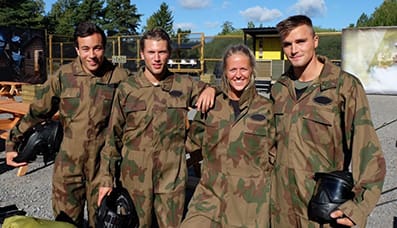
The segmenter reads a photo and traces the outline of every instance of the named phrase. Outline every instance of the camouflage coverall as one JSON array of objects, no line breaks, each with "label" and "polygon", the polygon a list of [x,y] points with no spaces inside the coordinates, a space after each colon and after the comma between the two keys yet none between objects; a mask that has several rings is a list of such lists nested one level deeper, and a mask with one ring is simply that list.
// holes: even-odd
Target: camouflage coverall
[{"label": "camouflage coverall", "polygon": [[307,213],[307,206],[314,190],[315,182],[313,178],[315,172],[327,172],[343,169],[344,155],[344,148],[351,156],[351,170],[354,180],[354,199],[344,203],[339,207],[358,227],[365,227],[367,217],[374,207],[380,196],[385,175],[385,162],[379,141],[372,123],[369,106],[364,89],[357,78],[341,70],[324,57],[317,57],[324,65],[321,75],[307,88],[300,98],[296,99],[294,83],[291,79],[292,75],[291,70],[281,77],[272,88],[271,96],[274,101],[274,112],[276,119],[277,143],[278,148],[272,183],[272,227],[276,228],[293,227],[319,227],[319,224],[309,221]]},{"label": "camouflage coverall", "polygon": [[175,75],[168,71],[164,79],[155,87],[145,76],[142,67],[136,75],[120,85],[117,90],[109,126],[109,134],[106,140],[106,145],[102,152],[101,169],[101,187],[111,187],[114,180],[112,172],[117,160],[122,159],[120,167],[122,185],[128,190],[136,208],[139,219],[140,227],[151,227],[152,221],[152,209],[156,214],[159,227],[179,227],[183,212],[187,174],[185,151],[184,147],[186,126],[185,121],[187,117],[188,107],[192,106],[201,92],[208,85],[184,75]]},{"label": "camouflage coverall", "polygon": [[[15,151],[14,145],[20,138],[21,134],[36,123],[52,116],[55,112],[59,110],[59,118],[63,126],[64,135],[59,152],[56,157],[54,165],[52,203],[55,216],[63,212],[78,223],[82,223],[85,203],[87,199],[90,226],[94,227],[94,218],[98,194],[98,185],[97,174],[99,170],[99,153],[105,142],[105,130],[108,125],[111,106],[116,88],[120,81],[128,77],[128,71],[113,66],[109,61],[105,60],[101,68],[105,72],[101,77],[92,75],[83,71],[79,57],[71,63],[61,66],[59,70],[46,81],[40,89],[36,91],[35,101],[30,106],[29,113],[12,129],[7,146],[7,151]],[[53,97],[60,99],[55,103]]]},{"label": "camouflage coverall", "polygon": [[271,102],[256,92],[254,82],[244,92],[239,101],[240,114],[236,117],[227,94],[223,93],[217,96],[215,106],[207,115],[197,114],[190,128],[186,145],[187,152],[202,152],[203,160],[201,171],[202,175],[199,183],[190,202],[187,215],[183,222],[182,227],[269,227],[270,214],[269,210],[270,196],[270,178],[275,156],[275,129]]}]

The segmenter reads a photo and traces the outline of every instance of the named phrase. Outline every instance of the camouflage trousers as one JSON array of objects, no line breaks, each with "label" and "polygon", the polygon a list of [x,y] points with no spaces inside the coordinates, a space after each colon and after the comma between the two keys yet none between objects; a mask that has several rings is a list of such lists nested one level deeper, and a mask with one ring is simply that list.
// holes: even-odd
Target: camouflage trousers
[{"label": "camouflage trousers", "polygon": [[154,165],[154,161],[161,161],[161,159],[148,159],[143,152],[137,151],[133,151],[134,156],[132,157],[127,154],[123,159],[121,166],[121,180],[123,187],[127,189],[134,203],[138,215],[141,228],[148,228],[152,227],[154,216],[157,220],[157,224],[161,227],[179,227],[182,219],[185,199],[186,172],[186,165],[185,160],[180,160],[178,165],[178,159],[174,160],[174,164],[167,164],[168,169],[164,170],[162,165]]},{"label": "camouflage trousers", "polygon": [[[78,227],[82,227],[84,222],[84,209],[87,202],[88,220],[89,227],[95,227],[95,210],[97,209],[98,191],[99,184],[97,180],[90,180],[85,177],[90,175],[85,175],[82,173],[89,173],[82,168],[77,167],[73,162],[59,159],[62,156],[57,156],[54,167],[54,171],[52,183],[53,190],[52,191],[52,203],[54,215],[57,219],[65,220],[66,215],[66,220],[71,219]],[[85,167],[91,167],[88,162]]]},{"label": "camouflage trousers", "polygon": [[[122,184],[128,190],[133,201],[138,214],[140,227],[144,228],[148,228],[152,227],[152,218],[156,218],[159,227],[179,227],[181,222],[183,213],[185,196],[185,191],[182,187],[177,190],[173,192],[161,193],[153,193],[152,188],[144,189],[141,183],[135,182],[135,184],[131,184],[135,181],[126,181]],[[130,186],[139,186],[139,188],[128,187]],[[153,212],[155,216],[152,215]]]}]

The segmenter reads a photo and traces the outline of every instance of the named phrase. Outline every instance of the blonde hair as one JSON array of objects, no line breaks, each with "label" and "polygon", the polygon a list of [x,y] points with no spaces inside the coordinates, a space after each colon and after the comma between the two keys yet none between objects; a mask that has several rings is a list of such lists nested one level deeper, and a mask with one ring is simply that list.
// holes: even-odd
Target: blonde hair
[{"label": "blonde hair", "polygon": [[251,76],[249,85],[246,87],[255,86],[256,68],[256,60],[254,55],[250,48],[243,44],[236,44],[234,45],[230,45],[225,51],[222,60],[222,67],[223,71],[222,76],[222,85],[225,90],[228,91],[230,90],[230,86],[228,82],[226,77],[227,59],[231,56],[238,53],[242,53],[243,54],[249,58],[249,62],[252,69],[252,74]]}]

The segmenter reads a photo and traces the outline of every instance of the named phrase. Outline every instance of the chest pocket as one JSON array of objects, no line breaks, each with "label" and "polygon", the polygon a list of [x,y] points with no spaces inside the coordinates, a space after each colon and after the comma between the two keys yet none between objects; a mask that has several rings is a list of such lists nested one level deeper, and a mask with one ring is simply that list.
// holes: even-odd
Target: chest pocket
[{"label": "chest pocket", "polygon": [[189,100],[186,95],[183,91],[175,90],[173,90],[169,92],[170,97],[167,101],[167,121],[173,126],[175,126],[175,129],[179,129],[174,133],[180,133],[182,129],[186,128],[186,124],[185,126],[187,116],[188,104]]},{"label": "chest pocket", "polygon": [[243,146],[247,151],[252,158],[258,157],[262,157],[265,150],[266,154],[269,149],[266,141],[269,141],[268,136],[269,123],[266,115],[260,114],[253,114],[248,117],[245,122],[244,128],[243,141]]},{"label": "chest pocket", "polygon": [[146,103],[144,100],[133,98],[135,97],[129,97],[126,102],[125,106],[123,107],[123,111],[126,116],[126,125],[129,130],[133,130],[138,128],[140,124],[141,125],[147,125],[142,123],[142,121],[149,121],[148,115],[146,115],[147,107]]},{"label": "chest pocket", "polygon": [[117,86],[117,84],[96,84],[96,87],[95,102],[93,105],[98,108],[97,113],[101,113],[100,118],[101,119],[105,119],[110,116],[111,108],[115,90]]},{"label": "chest pocket", "polygon": [[334,119],[336,114],[331,111],[332,110],[326,109],[322,109],[318,107],[313,107],[311,112],[305,113],[303,117],[303,121],[301,136],[302,134],[303,139],[313,142],[325,145],[331,143],[332,141]]},{"label": "chest pocket", "polygon": [[66,120],[72,118],[75,114],[80,105],[81,100],[80,97],[80,89],[78,88],[67,88],[61,92],[60,97],[60,106],[59,111],[60,109],[60,114],[65,117]]}]

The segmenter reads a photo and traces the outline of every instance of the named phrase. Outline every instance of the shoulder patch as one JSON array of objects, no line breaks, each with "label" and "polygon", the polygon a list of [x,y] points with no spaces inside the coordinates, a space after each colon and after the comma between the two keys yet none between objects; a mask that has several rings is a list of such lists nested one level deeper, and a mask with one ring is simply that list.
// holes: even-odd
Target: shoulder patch
[{"label": "shoulder patch", "polygon": [[262,121],[266,119],[266,117],[264,115],[260,114],[255,114],[251,116],[251,119],[258,121]]},{"label": "shoulder patch", "polygon": [[328,97],[324,96],[317,96],[319,97],[315,97],[314,100],[315,102],[321,104],[326,105],[331,103],[332,101],[332,99]]},{"label": "shoulder patch", "polygon": [[170,91],[169,94],[174,97],[178,97],[182,96],[183,93],[182,92],[177,90],[172,90],[174,91]]}]

